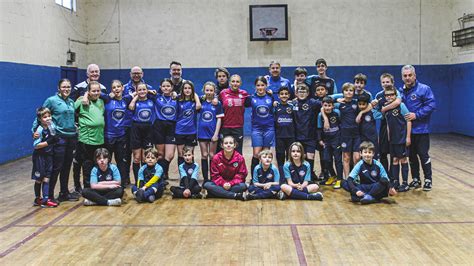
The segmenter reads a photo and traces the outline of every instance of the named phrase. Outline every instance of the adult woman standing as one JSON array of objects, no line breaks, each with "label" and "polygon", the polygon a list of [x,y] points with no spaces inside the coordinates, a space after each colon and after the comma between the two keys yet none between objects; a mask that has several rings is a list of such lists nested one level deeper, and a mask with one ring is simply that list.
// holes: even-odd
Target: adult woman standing
[{"label": "adult woman standing", "polygon": [[90,186],[90,174],[95,162],[94,154],[96,150],[104,145],[104,132],[105,122],[104,115],[105,109],[103,100],[99,98],[101,91],[99,82],[91,81],[88,85],[88,90],[85,95],[78,98],[75,103],[75,108],[78,112],[79,130],[79,141],[76,149],[82,154],[84,160],[83,165],[83,177],[84,187],[89,188]]},{"label": "adult woman standing", "polygon": [[229,135],[234,137],[237,143],[237,151],[242,155],[243,139],[243,127],[244,123],[245,103],[245,99],[250,95],[244,90],[240,89],[242,83],[240,75],[233,74],[230,79],[230,88],[224,90],[220,93],[219,97],[222,103],[222,106],[224,110],[224,116],[222,119],[221,138]]},{"label": "adult woman standing", "polygon": [[[58,92],[57,94],[46,99],[42,106],[48,108],[52,114],[52,119],[56,127],[56,133],[59,138],[58,142],[53,149],[53,168],[50,180],[49,194],[49,198],[54,201],[54,189],[59,175],[60,178],[60,191],[58,199],[60,201],[77,201],[78,197],[70,193],[68,189],[69,174],[73,158],[73,154],[77,140],[77,136],[74,115],[74,101],[69,98],[71,91],[71,82],[67,79],[61,79],[58,84]],[[37,126],[37,119],[34,120],[32,131],[36,139],[40,136],[35,133]]]}]

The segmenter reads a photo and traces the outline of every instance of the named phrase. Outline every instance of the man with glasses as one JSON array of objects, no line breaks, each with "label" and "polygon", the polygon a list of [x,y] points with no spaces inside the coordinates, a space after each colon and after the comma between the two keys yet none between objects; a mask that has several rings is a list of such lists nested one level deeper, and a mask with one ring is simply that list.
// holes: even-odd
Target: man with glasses
[{"label": "man with glasses", "polygon": [[133,66],[130,72],[130,78],[129,82],[124,85],[124,95],[131,94],[136,91],[136,88],[139,83],[145,83],[147,86],[148,90],[152,90],[153,89],[151,85],[146,84],[144,80],[143,79],[144,74],[142,68],[138,66]]}]

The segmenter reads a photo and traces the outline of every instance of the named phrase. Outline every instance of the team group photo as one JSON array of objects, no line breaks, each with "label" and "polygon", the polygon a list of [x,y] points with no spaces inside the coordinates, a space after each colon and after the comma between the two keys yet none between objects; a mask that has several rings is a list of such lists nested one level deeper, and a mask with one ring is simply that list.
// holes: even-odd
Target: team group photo
[{"label": "team group photo", "polygon": [[[5,21],[5,50],[1,54],[3,103],[6,113],[1,129],[0,188],[4,191],[0,205],[0,265],[83,264],[226,265],[415,264],[470,264],[474,258],[473,154],[474,111],[471,104],[474,51],[468,31],[474,27],[474,4],[467,0],[453,1],[337,2],[299,0],[291,3],[249,1],[194,3],[185,1],[73,0],[37,0],[27,4],[20,1],[6,1],[0,4]],[[32,26],[37,18],[39,32],[19,34],[17,11],[30,17],[24,24]],[[40,38],[38,46],[24,42],[27,38]],[[449,23],[433,19],[443,11]]]}]

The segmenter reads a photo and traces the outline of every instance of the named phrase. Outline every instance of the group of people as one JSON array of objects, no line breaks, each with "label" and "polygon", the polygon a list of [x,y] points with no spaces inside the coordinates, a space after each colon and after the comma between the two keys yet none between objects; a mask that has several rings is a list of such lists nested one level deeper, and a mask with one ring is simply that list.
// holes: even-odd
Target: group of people
[{"label": "group of people", "polygon": [[[268,198],[322,200],[324,195],[318,191],[320,185],[329,185],[336,189],[343,188],[349,192],[353,202],[373,203],[387,196],[421,187],[420,162],[424,173],[423,190],[430,191],[432,185],[431,162],[429,156],[429,125],[431,114],[436,108],[434,97],[430,87],[417,81],[414,67],[410,65],[402,66],[401,73],[404,86],[396,90],[393,75],[387,73],[380,75],[381,91],[374,97],[366,90],[367,78],[364,74],[356,74],[353,81],[344,83],[340,94],[334,80],[326,75],[327,62],[320,58],[316,62],[317,75],[308,75],[307,70],[301,67],[296,68],[294,83],[281,76],[281,64],[273,60],[269,65],[269,74],[255,78],[253,94],[243,89],[241,77],[221,67],[215,70],[216,83],[208,80],[202,88],[203,96],[198,96],[193,81],[182,79],[182,65],[174,60],[170,65],[170,77],[162,80],[157,90],[144,81],[142,68],[136,66],[131,69],[129,82],[124,85],[120,80],[112,80],[110,92],[99,82],[100,72],[98,65],[92,64],[87,67],[87,80],[73,87],[69,80],[61,79],[58,84],[58,93],[48,98],[38,110],[32,129],[34,144],[32,177],[35,181],[35,206],[54,207],[62,201],[76,201],[83,195],[85,205],[120,205],[124,190],[131,182],[131,168],[135,179],[131,190],[137,202],[152,202],[161,197],[166,188],[170,163],[178,152],[179,185],[169,187],[173,198],[202,198],[203,196],[247,200]],[[250,183],[246,183],[248,171],[242,151],[245,107],[252,109],[251,124],[252,157]],[[68,191],[68,182],[71,165],[73,165],[74,191]],[[200,144],[201,164],[194,162],[194,147]],[[315,151],[319,153],[320,175],[314,173]],[[59,198],[54,199],[54,189],[59,176],[60,183]],[[413,182],[408,183],[409,163]],[[376,127],[376,120],[381,120],[379,131]],[[271,164],[275,153],[277,166]],[[200,172],[203,178],[201,185],[198,177]],[[113,156],[117,165],[110,163]]]}]

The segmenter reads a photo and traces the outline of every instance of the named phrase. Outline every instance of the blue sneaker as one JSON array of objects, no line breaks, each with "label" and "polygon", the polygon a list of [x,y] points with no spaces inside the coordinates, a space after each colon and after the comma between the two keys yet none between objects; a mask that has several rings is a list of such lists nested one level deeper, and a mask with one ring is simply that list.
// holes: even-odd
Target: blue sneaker
[{"label": "blue sneaker", "polygon": [[360,200],[361,204],[367,204],[374,203],[376,201],[375,198],[374,198],[370,195],[369,194],[365,194],[363,198]]}]

